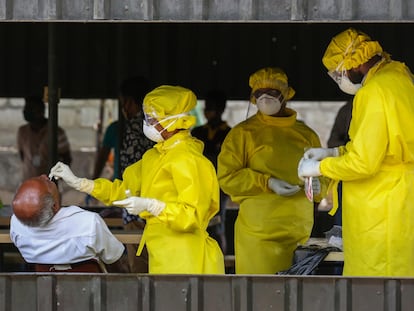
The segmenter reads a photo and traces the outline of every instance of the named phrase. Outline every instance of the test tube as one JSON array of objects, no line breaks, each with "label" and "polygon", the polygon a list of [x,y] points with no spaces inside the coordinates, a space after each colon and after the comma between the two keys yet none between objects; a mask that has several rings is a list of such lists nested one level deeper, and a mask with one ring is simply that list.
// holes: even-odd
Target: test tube
[{"label": "test tube", "polygon": [[125,192],[126,197],[129,198],[131,197],[131,193],[130,189],[126,189]]}]

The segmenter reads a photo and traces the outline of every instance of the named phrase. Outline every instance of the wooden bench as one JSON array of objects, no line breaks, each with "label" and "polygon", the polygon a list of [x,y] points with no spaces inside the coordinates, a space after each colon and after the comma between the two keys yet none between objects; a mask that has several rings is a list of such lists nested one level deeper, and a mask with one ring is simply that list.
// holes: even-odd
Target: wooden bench
[{"label": "wooden bench", "polygon": [[[107,225],[110,229],[112,228],[123,227],[123,219],[119,217],[104,217],[103,219]],[[0,216],[0,227],[9,227],[10,225],[10,216]],[[211,219],[209,225],[209,226],[213,226],[218,224],[222,221],[219,215],[217,215]]]},{"label": "wooden bench", "polygon": [[[121,243],[126,244],[137,244],[139,243],[142,236],[142,232],[138,231],[116,230],[111,230],[111,231],[114,235]],[[5,230],[0,230],[0,244],[9,244],[13,242],[10,239],[10,234],[8,229],[3,229]]]},{"label": "wooden bench", "polygon": [[[123,227],[123,219],[121,218],[116,218],[109,217],[107,218],[103,218],[103,219],[109,228]],[[10,216],[0,216],[0,227],[9,227],[10,225]]]},{"label": "wooden bench", "polygon": [[10,226],[10,216],[0,216],[0,226],[6,226],[4,227],[8,226],[6,227]]},{"label": "wooden bench", "polygon": [[[10,238],[10,234],[8,229],[0,230],[0,272],[2,267],[6,261],[10,263],[11,262],[15,264],[21,265],[25,264],[25,262],[19,251],[17,249],[12,243]],[[142,232],[138,231],[116,230],[110,230],[114,235],[121,243],[126,244],[139,244],[142,236]],[[4,245],[4,248],[1,246]]]}]

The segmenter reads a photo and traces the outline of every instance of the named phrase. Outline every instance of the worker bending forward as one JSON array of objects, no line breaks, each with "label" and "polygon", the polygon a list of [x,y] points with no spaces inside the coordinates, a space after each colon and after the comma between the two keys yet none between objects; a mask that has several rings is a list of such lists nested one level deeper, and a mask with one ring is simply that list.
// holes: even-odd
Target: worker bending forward
[{"label": "worker bending forward", "polygon": [[[335,148],[311,149],[306,152],[299,165],[298,172],[301,177],[323,175],[337,182],[342,181],[342,231],[344,258],[344,276],[414,276],[414,130],[414,92],[413,75],[405,64],[394,60],[384,51],[378,41],[373,40],[363,32],[350,28],[335,36],[328,45],[322,60],[330,75],[342,91],[354,96],[351,121],[349,131],[350,140],[346,145]],[[338,204],[334,204],[334,212]]]},{"label": "worker bending forward", "polygon": [[191,136],[189,129],[195,124],[195,117],[187,113],[196,106],[196,96],[191,90],[178,86],[163,85],[148,93],[144,99],[143,108],[145,114],[144,135],[157,143],[143,155],[142,159],[126,168],[123,174],[123,181],[116,179],[112,182],[103,178],[91,180],[76,177],[66,165],[59,163],[52,168],[51,175],[62,178],[71,186],[81,191],[89,193],[106,204],[111,204],[126,208],[130,214],[138,214],[147,221],[138,251],[138,255],[145,242],[149,256],[149,273],[206,274],[224,274],[224,262],[223,255],[218,244],[206,231],[209,221],[219,211],[219,188],[214,166],[202,155],[204,143]]}]

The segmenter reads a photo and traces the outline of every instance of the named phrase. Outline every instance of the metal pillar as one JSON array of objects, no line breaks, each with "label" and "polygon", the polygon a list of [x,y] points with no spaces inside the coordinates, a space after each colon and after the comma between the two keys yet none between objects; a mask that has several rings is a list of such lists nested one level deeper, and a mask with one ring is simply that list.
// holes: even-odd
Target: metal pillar
[{"label": "metal pillar", "polygon": [[58,116],[58,103],[59,99],[58,96],[57,73],[57,46],[56,42],[57,24],[55,23],[49,23],[48,26],[48,146],[49,164],[48,162],[49,169],[57,162],[58,158],[57,150]]}]

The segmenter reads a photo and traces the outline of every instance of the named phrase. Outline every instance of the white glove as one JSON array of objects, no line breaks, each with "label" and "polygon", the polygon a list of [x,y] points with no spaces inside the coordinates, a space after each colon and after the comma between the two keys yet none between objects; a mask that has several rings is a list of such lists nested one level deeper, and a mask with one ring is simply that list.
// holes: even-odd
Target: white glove
[{"label": "white glove", "polygon": [[132,196],[123,200],[113,201],[113,205],[126,208],[129,214],[138,215],[145,210],[149,212],[155,216],[159,215],[165,207],[166,205],[165,203],[155,199]]},{"label": "white glove", "polygon": [[311,148],[306,151],[303,156],[303,158],[307,159],[311,159],[319,161],[323,160],[324,158],[331,157],[335,157],[339,156],[339,150],[336,146],[336,148]]},{"label": "white glove", "polygon": [[53,176],[57,179],[62,178],[67,185],[79,191],[85,192],[89,194],[93,191],[94,185],[94,181],[84,178],[80,178],[75,176],[69,167],[69,166],[59,161],[55,166],[51,168],[49,175],[50,180]]},{"label": "white glove", "polygon": [[300,190],[300,186],[296,185],[292,185],[288,183],[285,181],[271,177],[268,181],[268,186],[272,191],[281,196],[289,196],[293,195],[299,191]]},{"label": "white glove", "polygon": [[298,174],[299,178],[303,180],[307,177],[312,177],[319,176],[321,175],[319,167],[320,167],[320,161],[317,161],[312,159],[308,159],[302,158],[299,163],[298,168]]}]

